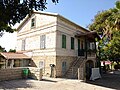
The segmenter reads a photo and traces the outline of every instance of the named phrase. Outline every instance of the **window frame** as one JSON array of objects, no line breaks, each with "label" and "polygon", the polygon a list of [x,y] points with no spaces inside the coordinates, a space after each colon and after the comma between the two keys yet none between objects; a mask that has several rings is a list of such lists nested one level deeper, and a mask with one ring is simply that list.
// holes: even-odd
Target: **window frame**
[{"label": "window frame", "polygon": [[25,51],[26,41],[26,39],[23,39],[22,42],[21,50],[24,51]]},{"label": "window frame", "polygon": [[62,48],[66,49],[66,35],[62,34]]},{"label": "window frame", "polygon": [[41,35],[40,38],[40,49],[45,49],[46,47],[46,35]]},{"label": "window frame", "polygon": [[84,45],[85,45],[83,40],[81,40],[81,45],[80,46],[82,50],[84,49]]},{"label": "window frame", "polygon": [[31,28],[34,28],[36,24],[36,22],[35,24],[36,20],[35,17],[31,19]]},{"label": "window frame", "polygon": [[75,48],[75,41],[74,37],[71,37],[71,49],[74,50]]}]

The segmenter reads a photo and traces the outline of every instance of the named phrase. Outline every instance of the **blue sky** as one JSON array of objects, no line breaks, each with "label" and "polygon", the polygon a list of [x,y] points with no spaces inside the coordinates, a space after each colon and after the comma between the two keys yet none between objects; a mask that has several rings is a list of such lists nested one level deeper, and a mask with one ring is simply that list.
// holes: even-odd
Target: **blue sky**
[{"label": "blue sky", "polygon": [[55,6],[52,2],[51,4],[51,0],[47,0],[49,1],[47,6],[47,10],[44,10],[48,12],[53,12],[58,13],[63,16],[76,23],[86,28],[87,25],[91,23],[91,19],[93,19],[95,15],[96,15],[98,11],[106,10],[110,8],[113,8],[115,5],[115,1],[117,0],[59,0],[59,3],[56,5]]},{"label": "blue sky", "polygon": [[[91,21],[97,13],[99,11],[106,10],[110,8],[113,8],[115,5],[115,1],[117,0],[59,0],[59,3],[56,5],[55,5],[50,1],[52,0],[46,0],[49,1],[47,5],[47,10],[44,11],[48,12],[59,13],[61,15],[79,25],[85,28],[91,23]],[[4,46],[6,50],[13,49],[15,48],[16,44],[16,35],[17,37],[16,33],[11,34],[7,33],[5,33],[1,39],[0,37],[0,44],[3,48]]]}]

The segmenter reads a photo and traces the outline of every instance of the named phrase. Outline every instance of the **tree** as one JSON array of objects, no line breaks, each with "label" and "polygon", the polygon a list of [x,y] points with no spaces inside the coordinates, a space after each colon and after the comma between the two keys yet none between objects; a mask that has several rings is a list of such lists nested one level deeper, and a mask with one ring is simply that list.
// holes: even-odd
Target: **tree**
[{"label": "tree", "polygon": [[120,1],[117,1],[116,4],[116,8],[119,9],[120,9]]},{"label": "tree", "polygon": [[5,48],[4,48],[0,46],[0,52],[6,52]]},{"label": "tree", "polygon": [[111,9],[100,12],[96,15],[94,21],[93,19],[93,23],[89,25],[89,29],[92,30],[93,30],[97,31],[99,35],[100,35],[102,39],[100,40],[98,45],[99,47],[99,59],[104,60],[108,60],[106,59],[112,60],[110,59],[115,60],[117,57],[117,61],[119,56],[120,58],[120,38],[119,40],[120,34],[120,1],[117,1],[116,3],[116,7]]},{"label": "tree", "polygon": [[[35,10],[45,10],[47,7],[46,8],[47,0],[0,0],[0,32],[4,31],[12,33],[16,30],[14,29],[12,29],[11,26],[16,25],[14,24],[18,23],[25,18],[28,13],[29,15],[30,16],[34,9]],[[58,4],[58,0],[51,0],[52,2],[56,4],[57,2]]]},{"label": "tree", "polygon": [[14,52],[15,54],[16,50],[14,49],[10,49],[9,52]]},{"label": "tree", "polygon": [[110,43],[111,43],[111,49],[113,56],[114,54],[114,59],[120,59],[120,29],[119,31],[115,32],[117,31],[113,32],[114,34],[112,35],[114,35]]}]

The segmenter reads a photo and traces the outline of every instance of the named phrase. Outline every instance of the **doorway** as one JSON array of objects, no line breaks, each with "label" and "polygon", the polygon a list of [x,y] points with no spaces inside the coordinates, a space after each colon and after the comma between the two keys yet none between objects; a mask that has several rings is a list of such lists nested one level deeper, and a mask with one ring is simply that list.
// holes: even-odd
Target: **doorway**
[{"label": "doorway", "polygon": [[84,56],[84,41],[80,41],[80,39],[78,39],[78,56]]},{"label": "doorway", "polygon": [[94,67],[94,62],[92,60],[88,60],[85,65],[86,71],[86,79],[89,80],[92,72],[92,68]]}]

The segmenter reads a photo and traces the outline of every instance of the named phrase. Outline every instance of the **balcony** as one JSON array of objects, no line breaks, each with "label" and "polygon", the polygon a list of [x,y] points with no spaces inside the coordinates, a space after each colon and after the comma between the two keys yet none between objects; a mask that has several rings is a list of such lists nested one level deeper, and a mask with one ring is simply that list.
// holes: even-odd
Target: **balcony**
[{"label": "balcony", "polygon": [[[89,49],[90,50],[79,49],[78,52],[78,56],[86,56],[86,59],[87,58],[92,57],[96,57],[96,50],[94,48],[93,50]],[[88,55],[86,55],[86,54],[87,54]]]},{"label": "balcony", "polygon": [[88,51],[87,49],[87,57],[96,57],[96,50],[94,48],[93,50],[89,49]]},{"label": "balcony", "polygon": [[85,50],[83,49],[78,49],[78,56],[85,56]]}]

